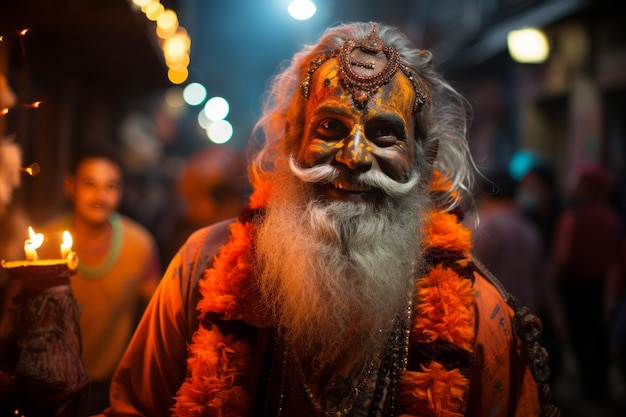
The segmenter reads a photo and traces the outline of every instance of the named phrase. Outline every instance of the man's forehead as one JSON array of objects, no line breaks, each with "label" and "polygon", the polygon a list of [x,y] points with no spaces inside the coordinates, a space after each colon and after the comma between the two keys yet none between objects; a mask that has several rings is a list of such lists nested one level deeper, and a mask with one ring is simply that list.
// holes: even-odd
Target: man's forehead
[{"label": "man's forehead", "polygon": [[91,167],[101,165],[105,165],[115,167],[116,169],[119,168],[116,163],[106,158],[97,156],[90,156],[85,158],[84,158],[79,162],[78,166],[79,168],[86,167]]},{"label": "man's forehead", "polygon": [[[351,95],[355,107],[359,109],[365,109],[370,99],[400,73],[404,75],[410,83],[413,91],[413,98],[412,113],[419,112],[425,104],[428,96],[420,77],[402,59],[396,48],[391,46],[386,46],[378,35],[375,23],[370,33],[359,41],[352,38],[345,40],[343,44],[334,50],[319,54],[310,61],[309,68],[300,85],[300,91],[307,100],[310,96],[314,74],[330,60],[335,61],[335,75],[341,82],[341,86]],[[323,81],[329,86],[329,77]]]},{"label": "man's forehead", "polygon": [[[328,60],[318,68],[311,80],[309,104],[310,108],[318,108],[328,101],[335,101],[349,103],[354,110],[363,110],[353,99],[354,93],[353,89],[347,87],[341,77],[338,59],[333,58]],[[372,90],[368,95],[365,105],[369,108],[373,107],[392,107],[401,112],[411,114],[414,98],[413,86],[402,72],[397,72],[389,81],[380,87]]]},{"label": "man's forehead", "polygon": [[82,160],[78,165],[76,171],[76,176],[81,177],[89,176],[90,177],[95,177],[110,176],[121,177],[121,168],[115,163],[105,158],[90,157]]}]

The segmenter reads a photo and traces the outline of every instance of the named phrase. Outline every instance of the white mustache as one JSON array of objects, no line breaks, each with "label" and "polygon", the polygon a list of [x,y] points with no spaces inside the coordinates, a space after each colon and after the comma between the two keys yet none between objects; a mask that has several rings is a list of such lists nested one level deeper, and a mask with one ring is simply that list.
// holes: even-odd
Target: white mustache
[{"label": "white mustache", "polygon": [[315,166],[310,168],[305,168],[299,167],[293,156],[289,160],[289,166],[292,173],[303,182],[312,183],[332,184],[338,188],[350,189],[358,191],[364,191],[371,188],[379,189],[388,195],[396,197],[404,195],[411,191],[419,181],[419,174],[415,171],[411,173],[410,177],[407,182],[400,182],[396,181],[379,171],[369,171],[358,173],[352,180],[352,185],[348,186],[338,186],[341,176],[341,172],[336,168],[327,164]]}]

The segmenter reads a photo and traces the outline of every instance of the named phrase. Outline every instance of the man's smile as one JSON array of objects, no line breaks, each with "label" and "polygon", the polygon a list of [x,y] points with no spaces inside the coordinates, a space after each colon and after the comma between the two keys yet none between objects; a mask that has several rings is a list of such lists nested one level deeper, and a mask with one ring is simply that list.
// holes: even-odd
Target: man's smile
[{"label": "man's smile", "polygon": [[355,192],[368,192],[372,190],[372,189],[369,185],[350,182],[338,181],[333,181],[332,186],[336,188],[344,191]]},{"label": "man's smile", "polygon": [[337,180],[330,183],[318,185],[322,195],[333,200],[339,200],[359,202],[377,202],[381,200],[383,196],[383,192],[379,189],[370,186],[366,184],[353,182],[339,181]]}]

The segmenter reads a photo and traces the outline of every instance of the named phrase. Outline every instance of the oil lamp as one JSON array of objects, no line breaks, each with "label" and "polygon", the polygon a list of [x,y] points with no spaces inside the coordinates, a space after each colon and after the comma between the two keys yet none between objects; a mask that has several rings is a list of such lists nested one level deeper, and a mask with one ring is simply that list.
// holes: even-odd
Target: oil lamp
[{"label": "oil lamp", "polygon": [[17,296],[8,301],[10,305],[8,311],[13,330],[11,338],[14,349],[14,366],[10,373],[11,388],[16,398],[22,403],[20,412],[27,416],[31,414],[45,416],[47,410],[58,409],[59,401],[63,402],[67,416],[76,415],[83,406],[84,397],[89,381],[80,350],[81,345],[79,324],[80,308],[74,297],[69,278],[77,271],[78,257],[72,249],[72,239],[70,233],[65,231],[59,259],[39,259],[37,252],[45,237],[31,228],[24,244],[25,260],[1,261],[0,263],[17,289]]}]

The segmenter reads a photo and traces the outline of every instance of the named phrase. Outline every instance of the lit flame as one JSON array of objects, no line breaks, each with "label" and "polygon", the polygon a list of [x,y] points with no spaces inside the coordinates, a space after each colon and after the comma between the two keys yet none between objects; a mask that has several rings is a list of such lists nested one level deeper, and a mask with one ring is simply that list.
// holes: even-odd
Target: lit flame
[{"label": "lit flame", "polygon": [[24,104],[24,107],[27,108],[38,108],[42,103],[42,101],[35,101],[31,103],[28,103]]},{"label": "lit flame", "polygon": [[29,227],[29,233],[30,241],[33,246],[33,250],[38,248],[42,245],[44,238],[43,234],[41,233],[35,233],[34,229],[30,226]]},{"label": "lit flame", "polygon": [[29,231],[29,239],[26,240],[24,244],[24,249],[27,260],[34,260],[38,259],[36,249],[40,247],[43,243],[44,237],[42,233],[35,233],[32,227],[29,226],[28,233]]},{"label": "lit flame", "polygon": [[71,251],[73,243],[73,240],[71,235],[69,231],[65,230],[63,233],[63,241],[60,248],[61,252],[61,257],[63,258],[67,258]]},{"label": "lit flame", "polygon": [[72,246],[73,242],[73,240],[71,235],[69,231],[65,230],[63,233],[63,244],[67,245],[70,247]]},{"label": "lit flame", "polygon": [[40,168],[39,164],[35,162],[29,166],[24,168],[20,168],[21,171],[25,172],[30,175],[30,176],[35,177],[39,174],[40,170]]},{"label": "lit flame", "polygon": [[[35,101],[31,103],[26,103],[22,105],[25,108],[39,108],[43,102],[41,101]],[[9,113],[10,109],[10,107],[5,107],[0,109],[0,116],[3,116]]]},{"label": "lit flame", "polygon": [[25,36],[28,31],[31,29],[28,28],[26,28],[22,30],[19,32],[20,37],[21,36]]}]

